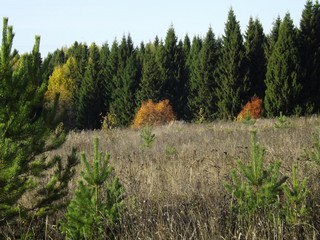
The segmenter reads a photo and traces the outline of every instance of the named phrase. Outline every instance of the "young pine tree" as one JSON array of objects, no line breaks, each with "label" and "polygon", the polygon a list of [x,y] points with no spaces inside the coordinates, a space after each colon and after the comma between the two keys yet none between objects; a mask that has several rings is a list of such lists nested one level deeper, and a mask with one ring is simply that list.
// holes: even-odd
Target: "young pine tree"
[{"label": "young pine tree", "polygon": [[113,176],[113,168],[110,166],[109,161],[110,155],[99,152],[99,141],[97,137],[94,141],[94,148],[92,166],[89,163],[84,153],[81,154],[81,160],[86,171],[81,172],[82,179],[80,182],[75,194],[68,207],[65,222],[61,222],[61,229],[67,239],[103,239],[112,238],[112,234],[124,208],[123,193],[123,189],[119,182],[118,178]]},{"label": "young pine tree", "polygon": [[[71,155],[67,162],[67,166],[61,164],[61,159],[57,157],[50,161],[43,157],[38,156],[55,147],[48,141],[50,131],[48,119],[53,119],[54,115],[46,111],[43,107],[43,100],[46,87],[46,83],[41,80],[41,59],[39,51],[40,37],[36,37],[35,44],[32,53],[19,56],[16,51],[12,51],[12,45],[14,34],[11,26],[8,26],[8,19],[4,17],[3,24],[2,41],[0,51],[0,226],[9,225],[15,222],[17,216],[23,219],[30,213],[38,215],[47,214],[50,209],[54,208],[53,203],[58,200],[67,193],[67,183],[73,175],[71,169],[76,162],[75,152]],[[55,166],[58,167],[50,181],[42,188],[40,183],[43,179],[37,182],[37,177],[43,177],[45,171]],[[31,190],[36,190],[36,195],[33,202],[27,205],[32,205],[31,207],[24,204],[20,201],[23,196],[30,194]],[[53,140],[60,140],[55,143],[60,143],[63,138],[63,134],[61,139],[50,139]]]}]

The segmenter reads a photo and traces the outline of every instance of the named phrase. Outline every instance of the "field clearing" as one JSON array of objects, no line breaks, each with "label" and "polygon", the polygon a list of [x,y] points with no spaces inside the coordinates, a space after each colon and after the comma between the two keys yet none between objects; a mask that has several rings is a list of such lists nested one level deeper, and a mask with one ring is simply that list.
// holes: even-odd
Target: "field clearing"
[{"label": "field clearing", "polygon": [[[319,126],[319,117],[308,117],[304,118],[289,118],[289,128],[274,128],[275,120],[260,119],[253,125],[236,122],[218,122],[199,124],[189,124],[181,122],[175,122],[168,125],[152,128],[156,139],[150,148],[142,147],[141,130],[125,129],[120,129],[93,131],[70,132],[64,145],[50,154],[67,155],[73,146],[86,153],[89,160],[92,153],[92,142],[95,137],[100,138],[100,151],[108,151],[111,155],[110,162],[125,189],[128,209],[122,221],[121,232],[116,238],[123,239],[217,239],[227,235],[225,231],[227,214],[230,202],[230,194],[224,189],[224,184],[230,181],[230,171],[236,166],[235,161],[241,158],[245,163],[249,158],[250,136],[250,129],[256,128],[258,141],[266,150],[265,162],[281,161],[281,174],[290,176],[293,163],[298,164],[298,175],[301,179],[305,176],[309,176],[309,188],[311,193],[319,195],[319,166],[305,158],[305,150],[312,150],[312,134],[316,132]],[[313,216],[320,212],[318,207],[311,212]],[[314,221],[314,226],[319,226],[319,216]],[[71,188],[75,187],[77,181],[73,181]],[[76,171],[80,173],[81,163]],[[318,233],[318,229],[314,229],[313,234]]]}]

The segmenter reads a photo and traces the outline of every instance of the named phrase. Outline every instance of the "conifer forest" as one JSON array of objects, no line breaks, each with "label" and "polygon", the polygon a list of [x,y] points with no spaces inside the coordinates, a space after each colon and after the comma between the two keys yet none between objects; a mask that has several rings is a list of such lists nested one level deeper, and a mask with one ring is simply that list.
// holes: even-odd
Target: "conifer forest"
[{"label": "conifer forest", "polygon": [[320,5],[318,1],[307,0],[302,12],[299,26],[295,26],[289,13],[273,22],[271,31],[266,33],[258,18],[250,18],[246,29],[242,30],[232,7],[227,14],[223,36],[217,36],[210,26],[205,36],[187,36],[178,40],[174,27],[170,26],[164,39],[155,36],[153,41],[134,45],[130,34],[101,46],[75,41],[73,45],[58,49],[42,58],[40,51],[41,37],[36,35],[33,48],[27,53],[21,53],[13,47],[15,33],[9,17],[3,19],[0,57],[0,239],[320,239]]}]

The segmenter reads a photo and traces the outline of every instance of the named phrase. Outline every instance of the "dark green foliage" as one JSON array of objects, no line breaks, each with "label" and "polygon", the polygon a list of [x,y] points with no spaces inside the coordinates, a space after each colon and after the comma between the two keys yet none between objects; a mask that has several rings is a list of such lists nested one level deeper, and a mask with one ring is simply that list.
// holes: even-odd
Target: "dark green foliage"
[{"label": "dark green foliage", "polygon": [[297,46],[297,32],[288,13],[281,24],[278,39],[272,51],[272,53],[268,61],[266,79],[265,81],[266,85],[265,99],[264,101],[266,113],[270,117],[278,115],[281,112],[286,115],[290,115],[294,113],[296,107],[297,107],[302,87],[300,83],[300,63],[299,54]]},{"label": "dark green foliage", "polygon": [[248,63],[248,80],[250,83],[250,87],[249,96],[253,96],[255,95],[263,99],[265,91],[265,83],[264,83],[266,71],[266,66],[267,64],[264,50],[266,42],[266,38],[264,34],[262,25],[258,19],[252,20],[254,19],[250,18],[246,33],[245,34],[245,42],[246,56]]},{"label": "dark green foliage", "polygon": [[67,59],[65,55],[65,53],[63,49],[58,49],[52,53],[49,53],[48,55],[43,62],[42,73],[43,80],[47,82],[53,71],[56,66],[66,63]]},{"label": "dark green foliage", "polygon": [[217,117],[225,119],[233,119],[241,109],[241,106],[251,97],[248,97],[249,83],[246,76],[247,69],[244,46],[239,23],[237,20],[233,10],[231,9],[228,15],[228,19],[225,28],[225,34],[223,37],[222,47],[216,71],[216,81],[217,87],[215,90],[215,97],[217,100]]},{"label": "dark green foliage", "polygon": [[164,85],[162,97],[164,99],[168,99],[172,105],[175,113],[177,114],[177,118],[183,117],[185,113],[186,89],[186,85],[187,81],[185,71],[185,64],[186,58],[184,55],[182,42],[178,42],[178,40],[173,27],[170,27],[168,31],[166,36],[163,51],[160,60]]},{"label": "dark green foliage", "polygon": [[154,102],[159,102],[162,98],[162,91],[163,83],[162,81],[160,67],[156,59],[157,49],[154,44],[150,44],[152,43],[146,45],[145,53],[142,70],[142,77],[137,95],[137,102],[138,106],[150,99]]},{"label": "dark green foliage", "polygon": [[300,43],[301,65],[301,70],[303,78],[303,102],[308,108],[304,111],[308,114],[319,111],[320,101],[320,91],[319,93],[320,85],[320,72],[319,68],[320,62],[320,51],[319,47],[320,43],[320,6],[318,2],[314,4],[309,0],[308,0],[302,13],[302,17],[300,23],[300,28],[299,37]]},{"label": "dark green foliage", "polygon": [[[41,74],[42,61],[39,52],[40,37],[36,37],[34,47],[32,53],[19,56],[16,51],[12,51],[13,32],[11,26],[8,26],[8,19],[4,18],[0,58],[0,160],[0,226],[7,224],[15,224],[15,217],[19,216],[19,220],[35,213],[40,216],[57,207],[53,204],[67,193],[66,186],[72,175],[72,168],[77,160],[74,152],[68,161],[67,167],[62,167],[61,163],[61,159],[56,158],[51,161],[39,155],[61,143],[65,136],[61,133],[51,139],[48,139],[50,132],[49,126],[55,126],[52,122],[54,118],[54,110],[47,110],[43,108],[43,96],[46,89],[46,83],[42,81]],[[20,201],[23,196],[30,194],[31,190],[37,190],[38,195],[30,207]],[[43,179],[40,180],[36,178],[45,176],[46,170],[54,168],[58,166],[52,177],[43,189],[40,183]]]},{"label": "dark green foliage", "polygon": [[[118,57],[112,60],[118,60],[116,67],[116,74],[112,78],[111,88],[113,89],[111,93],[112,99],[110,105],[110,112],[116,116],[118,123],[122,126],[126,126],[131,123],[134,116],[136,106],[135,99],[140,77],[139,70],[137,62],[136,53],[130,36],[126,37],[128,38],[123,37],[122,41],[118,49]],[[111,49],[111,54],[113,58],[114,56],[113,49]]]},{"label": "dark green foliage", "polygon": [[265,49],[265,53],[267,60],[270,57],[274,47],[277,41],[279,36],[279,32],[280,26],[282,21],[280,17],[278,16],[276,20],[273,23],[273,27],[270,34],[267,37],[267,44]]},{"label": "dark green foliage", "polygon": [[120,184],[118,178],[113,176],[113,168],[110,166],[109,161],[110,155],[99,152],[99,141],[97,137],[94,141],[94,148],[92,166],[88,161],[84,153],[81,154],[81,160],[84,166],[85,171],[80,173],[83,179],[80,182],[75,194],[68,207],[65,222],[61,222],[61,229],[66,236],[67,239],[103,239],[112,238],[112,233],[120,217],[124,207],[123,196],[123,189]]},{"label": "dark green foliage", "polygon": [[201,43],[195,37],[191,51],[190,66],[189,65],[190,71],[189,90],[188,103],[189,109],[193,114],[193,121],[199,118],[200,110],[204,121],[213,120],[213,113],[215,112],[214,105],[215,100],[213,92],[215,87],[215,83],[214,74],[218,57],[218,51],[217,53],[218,46],[211,28],[210,27],[201,47]]},{"label": "dark green foliage", "polygon": [[87,129],[95,129],[100,127],[100,114],[102,110],[102,95],[100,86],[102,85],[100,78],[100,55],[98,47],[94,44],[92,44],[89,49],[89,57],[83,81],[80,88],[78,95],[77,113],[77,124],[78,128]]}]

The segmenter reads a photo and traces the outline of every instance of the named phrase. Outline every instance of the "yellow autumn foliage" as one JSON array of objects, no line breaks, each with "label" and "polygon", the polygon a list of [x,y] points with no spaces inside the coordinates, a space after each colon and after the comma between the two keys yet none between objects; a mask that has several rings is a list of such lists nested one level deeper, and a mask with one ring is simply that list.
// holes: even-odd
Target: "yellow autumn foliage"
[{"label": "yellow autumn foliage", "polygon": [[152,126],[160,125],[168,123],[172,121],[176,120],[176,117],[171,106],[168,99],[164,100],[163,100],[157,103],[155,103],[151,100],[149,99],[148,101],[142,104],[142,105],[136,114],[132,125],[133,128],[137,128],[142,127],[147,125]]},{"label": "yellow autumn foliage", "polygon": [[47,92],[45,94],[45,99],[48,104],[53,103],[54,100],[57,93],[59,94],[59,105],[62,106],[67,107],[70,105],[73,92],[75,88],[75,78],[74,80],[72,76],[73,76],[72,72],[74,68],[77,64],[75,59],[73,58],[69,58],[67,62],[64,65],[55,67],[55,68],[52,74],[49,79]]}]

